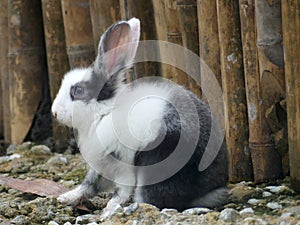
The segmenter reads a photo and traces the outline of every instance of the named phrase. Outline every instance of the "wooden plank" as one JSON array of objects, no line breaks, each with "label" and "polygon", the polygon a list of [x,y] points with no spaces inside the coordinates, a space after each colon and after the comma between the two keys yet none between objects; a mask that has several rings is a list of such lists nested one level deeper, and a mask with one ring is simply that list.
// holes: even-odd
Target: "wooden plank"
[{"label": "wooden plank", "polygon": [[9,70],[10,100],[11,130],[11,139],[14,144],[20,144],[26,136],[30,128],[36,111],[39,105],[41,99],[43,82],[43,77],[46,73],[46,65],[44,45],[42,22],[41,5],[40,1],[14,0],[8,0],[9,41]]},{"label": "wooden plank", "polygon": [[300,6],[300,0],[282,0],[282,14],[283,36],[283,40],[285,52],[285,72],[286,80],[287,100],[288,122],[289,144],[290,172],[292,188],[297,191],[300,191],[300,121],[300,76],[299,78],[300,70],[300,38],[299,34],[300,26],[300,16],[299,12]]},{"label": "wooden plank", "polygon": [[95,57],[94,44],[92,26],[91,22],[90,11],[89,0],[61,0],[63,18],[64,22],[65,32],[67,51],[71,68],[88,66],[94,61]]},{"label": "wooden plank", "polygon": [[[255,0],[255,13],[257,32],[257,41],[256,39],[258,54],[259,72],[258,76],[259,80],[259,84],[253,84],[260,87],[259,93],[260,93],[257,111],[260,115],[261,125],[259,128],[259,132],[255,138],[258,142],[251,144],[251,154],[253,163],[254,175],[254,181],[258,183],[280,178],[282,175],[282,164],[281,157],[275,147],[275,144],[271,137],[272,133],[269,126],[265,122],[265,118],[264,118],[266,110],[276,103],[283,99],[280,97],[277,98],[275,92],[278,80],[283,90],[285,85],[284,80],[284,76],[282,66],[283,55],[281,41],[282,43],[281,31],[280,0],[269,1],[267,0]],[[283,92],[280,89],[277,93]]]},{"label": "wooden plank", "polygon": [[0,34],[1,32],[0,39],[0,56],[1,68],[0,73],[1,73],[2,95],[2,100],[3,118],[3,122],[0,123],[3,124],[4,140],[5,144],[7,144],[11,143],[11,129],[10,112],[9,87],[8,64],[8,57],[7,59],[8,51],[8,1],[0,1]]},{"label": "wooden plank", "polygon": [[[52,102],[57,94],[58,93],[62,78],[66,72],[70,69],[66,47],[62,14],[61,5],[60,0],[42,0],[43,17],[44,25],[45,41],[47,53],[48,70],[49,78],[50,91]],[[66,127],[60,126],[54,118],[52,124],[54,147],[56,151],[60,152],[66,149],[70,135]]]},{"label": "wooden plank", "polygon": [[222,78],[225,105],[226,140],[229,156],[229,169],[230,181],[236,182],[249,178],[249,174],[251,170],[251,165],[248,150],[248,126],[246,101],[244,75],[243,68],[242,48],[240,30],[238,0],[229,1],[225,0],[217,0],[218,24],[220,48],[220,54]]}]

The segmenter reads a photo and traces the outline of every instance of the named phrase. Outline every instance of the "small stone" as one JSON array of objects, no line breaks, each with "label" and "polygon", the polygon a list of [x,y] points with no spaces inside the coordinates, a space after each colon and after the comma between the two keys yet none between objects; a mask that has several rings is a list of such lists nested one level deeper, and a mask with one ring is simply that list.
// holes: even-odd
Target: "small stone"
[{"label": "small stone", "polygon": [[96,216],[91,214],[85,214],[87,215],[78,216],[76,219],[75,223],[76,225],[83,224],[87,224],[93,222],[97,221],[96,220]]},{"label": "small stone", "polygon": [[6,155],[10,155],[14,154],[17,149],[17,147],[15,145],[11,144],[10,144],[6,150]]},{"label": "small stone", "polygon": [[278,204],[280,203],[275,202],[271,202],[267,204],[267,207],[274,210],[277,209],[282,209],[282,205]]},{"label": "small stone", "polygon": [[263,197],[268,197],[272,196],[272,193],[268,192],[269,191],[264,191],[262,194]]},{"label": "small stone", "polygon": [[223,210],[222,210],[219,216],[219,219],[224,221],[225,222],[235,222],[239,217],[239,212],[236,210],[231,208],[227,208]]},{"label": "small stone", "polygon": [[279,216],[283,219],[285,219],[291,217],[293,214],[290,212],[285,212],[281,214],[283,215]]},{"label": "small stone", "polygon": [[165,208],[161,210],[161,213],[166,216],[170,217],[179,212],[175,209],[169,208]]},{"label": "small stone", "polygon": [[10,161],[9,156],[3,156],[1,157],[0,158],[0,164],[3,164],[9,161]]},{"label": "small stone", "polygon": [[138,221],[137,220],[133,220],[131,224],[132,225],[138,225]]},{"label": "small stone", "polygon": [[212,211],[213,210],[211,210],[207,208],[192,208],[190,209],[185,210],[181,213],[183,214],[186,215],[196,215],[205,214]]},{"label": "small stone", "polygon": [[48,164],[52,166],[58,166],[67,164],[68,162],[67,158],[61,155],[57,155],[52,157],[47,161],[46,165],[47,164]]},{"label": "small stone", "polygon": [[291,206],[293,207],[289,207],[284,209],[284,213],[291,213],[291,215],[296,216],[296,215],[300,215],[300,206]]},{"label": "small stone", "polygon": [[249,217],[245,219],[239,224],[244,225],[254,225],[252,224],[259,225],[266,225],[270,224],[268,223],[264,220],[259,218],[255,218]]},{"label": "small stone", "polygon": [[16,216],[12,221],[11,219],[11,224],[29,224],[30,220],[29,218],[23,215],[20,215]]},{"label": "small stone", "polygon": [[254,199],[249,199],[247,203],[253,205],[258,205],[261,201],[262,200],[256,199],[252,198]]},{"label": "small stone", "polygon": [[47,224],[50,225],[60,225],[58,223],[54,221],[51,221]]},{"label": "small stone", "polygon": [[254,210],[253,209],[249,207],[250,208],[246,208],[240,211],[239,214],[242,215],[253,215],[254,214]]},{"label": "small stone", "polygon": [[34,144],[31,142],[25,142],[23,143],[16,148],[20,151],[27,151],[31,149]]},{"label": "small stone", "polygon": [[64,225],[71,225],[73,224],[69,222],[65,222],[67,223],[64,223]]},{"label": "small stone", "polygon": [[36,154],[51,155],[51,149],[48,147],[44,145],[35,145],[37,146],[33,146],[30,150],[31,153]]},{"label": "small stone", "polygon": [[134,203],[128,206],[129,207],[124,207],[123,211],[126,216],[127,214],[127,216],[132,214],[133,213],[137,210],[139,206],[138,203]]},{"label": "small stone", "polygon": [[90,223],[86,224],[88,225],[98,225],[98,223],[94,222]]},{"label": "small stone", "polygon": [[288,188],[285,186],[268,186],[264,189],[266,189],[273,193],[281,193],[287,190]]}]

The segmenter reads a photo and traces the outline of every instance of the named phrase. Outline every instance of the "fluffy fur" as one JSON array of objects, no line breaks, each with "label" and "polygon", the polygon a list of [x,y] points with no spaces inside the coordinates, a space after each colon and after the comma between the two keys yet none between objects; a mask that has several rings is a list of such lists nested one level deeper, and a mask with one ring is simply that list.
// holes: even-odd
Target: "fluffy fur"
[{"label": "fluffy fur", "polygon": [[[160,208],[169,207],[176,208],[180,210],[190,207],[200,206],[205,207],[214,207],[226,203],[228,192],[226,187],[227,177],[227,154],[224,142],[214,161],[206,170],[199,172],[198,166],[207,144],[211,129],[211,121],[212,115],[206,106],[197,96],[181,87],[175,86],[169,83],[155,80],[147,80],[143,82],[135,82],[127,85],[123,83],[125,70],[131,66],[137,49],[140,32],[140,24],[138,19],[134,18],[128,21],[121,21],[111,26],[102,36],[99,45],[99,53],[94,64],[87,68],[73,70],[65,75],[61,87],[52,107],[53,114],[61,123],[74,128],[78,131],[78,143],[84,158],[95,168],[90,170],[82,184],[75,189],[60,196],[59,201],[72,205],[76,205],[85,198],[89,198],[102,190],[99,174],[106,174],[116,186],[116,191],[114,196],[103,211],[103,216],[107,218],[116,205],[124,203],[133,193],[135,201],[151,203]],[[141,168],[149,167],[170,158],[178,145],[189,146],[193,141],[197,141],[192,153],[188,155],[188,149],[181,149],[170,165],[154,173]],[[157,176],[166,177],[156,182],[151,181]],[[169,175],[169,171],[174,167],[176,173]],[[124,167],[122,163],[133,166]],[[185,158],[184,164],[180,165]],[[115,159],[119,160],[117,164]]]}]

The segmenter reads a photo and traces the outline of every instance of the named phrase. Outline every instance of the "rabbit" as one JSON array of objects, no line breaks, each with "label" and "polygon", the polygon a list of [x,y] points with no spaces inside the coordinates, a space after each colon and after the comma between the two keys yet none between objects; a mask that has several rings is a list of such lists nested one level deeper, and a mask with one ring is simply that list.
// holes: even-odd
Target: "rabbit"
[{"label": "rabbit", "polygon": [[[198,171],[198,166],[204,152],[209,139],[212,123],[212,114],[204,102],[191,92],[180,86],[154,78],[150,78],[126,84],[125,79],[125,72],[132,66],[139,42],[140,34],[140,21],[136,17],[126,21],[120,21],[110,26],[104,33],[99,41],[98,54],[94,62],[90,67],[73,69],[65,75],[58,93],[52,105],[52,114],[61,123],[77,130],[78,145],[83,156],[91,166],[83,182],[76,188],[59,196],[58,200],[63,203],[71,205],[77,205],[83,200],[97,194],[105,186],[101,174],[115,185],[115,193],[103,211],[103,218],[109,217],[114,208],[126,202],[132,195],[135,202],[152,204],[159,208],[174,208],[181,210],[193,207],[207,207],[211,208],[223,205],[228,201],[229,191],[227,187],[228,175],[228,158],[225,140],[222,144],[213,162],[203,171]],[[189,151],[184,148],[195,142],[195,148]],[[181,146],[178,152],[176,146]]]}]

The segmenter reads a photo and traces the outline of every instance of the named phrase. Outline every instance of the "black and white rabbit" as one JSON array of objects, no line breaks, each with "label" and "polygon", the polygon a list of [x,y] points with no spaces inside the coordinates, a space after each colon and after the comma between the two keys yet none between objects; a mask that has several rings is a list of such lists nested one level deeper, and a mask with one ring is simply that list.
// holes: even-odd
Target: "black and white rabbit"
[{"label": "black and white rabbit", "polygon": [[[121,21],[114,24],[102,35],[96,60],[90,67],[71,70],[65,75],[60,89],[53,103],[52,112],[58,121],[77,130],[78,134],[78,144],[84,157],[92,167],[81,184],[77,188],[61,195],[58,200],[63,203],[75,205],[85,198],[91,197],[101,190],[100,173],[115,183],[115,194],[104,210],[104,216],[108,216],[111,210],[119,204],[124,203],[132,194],[136,202],[150,203],[160,208],[175,208],[182,210],[191,207],[213,207],[222,205],[227,201],[228,191],[226,185],[228,178],[228,166],[227,151],[224,142],[212,163],[203,171],[198,170],[199,163],[206,148],[211,130],[212,115],[208,108],[196,95],[185,89],[172,84],[151,78],[125,85],[125,72],[132,64],[137,50],[140,33],[140,20],[133,18],[128,21]],[[195,141],[195,147],[191,150],[185,149]]]}]

